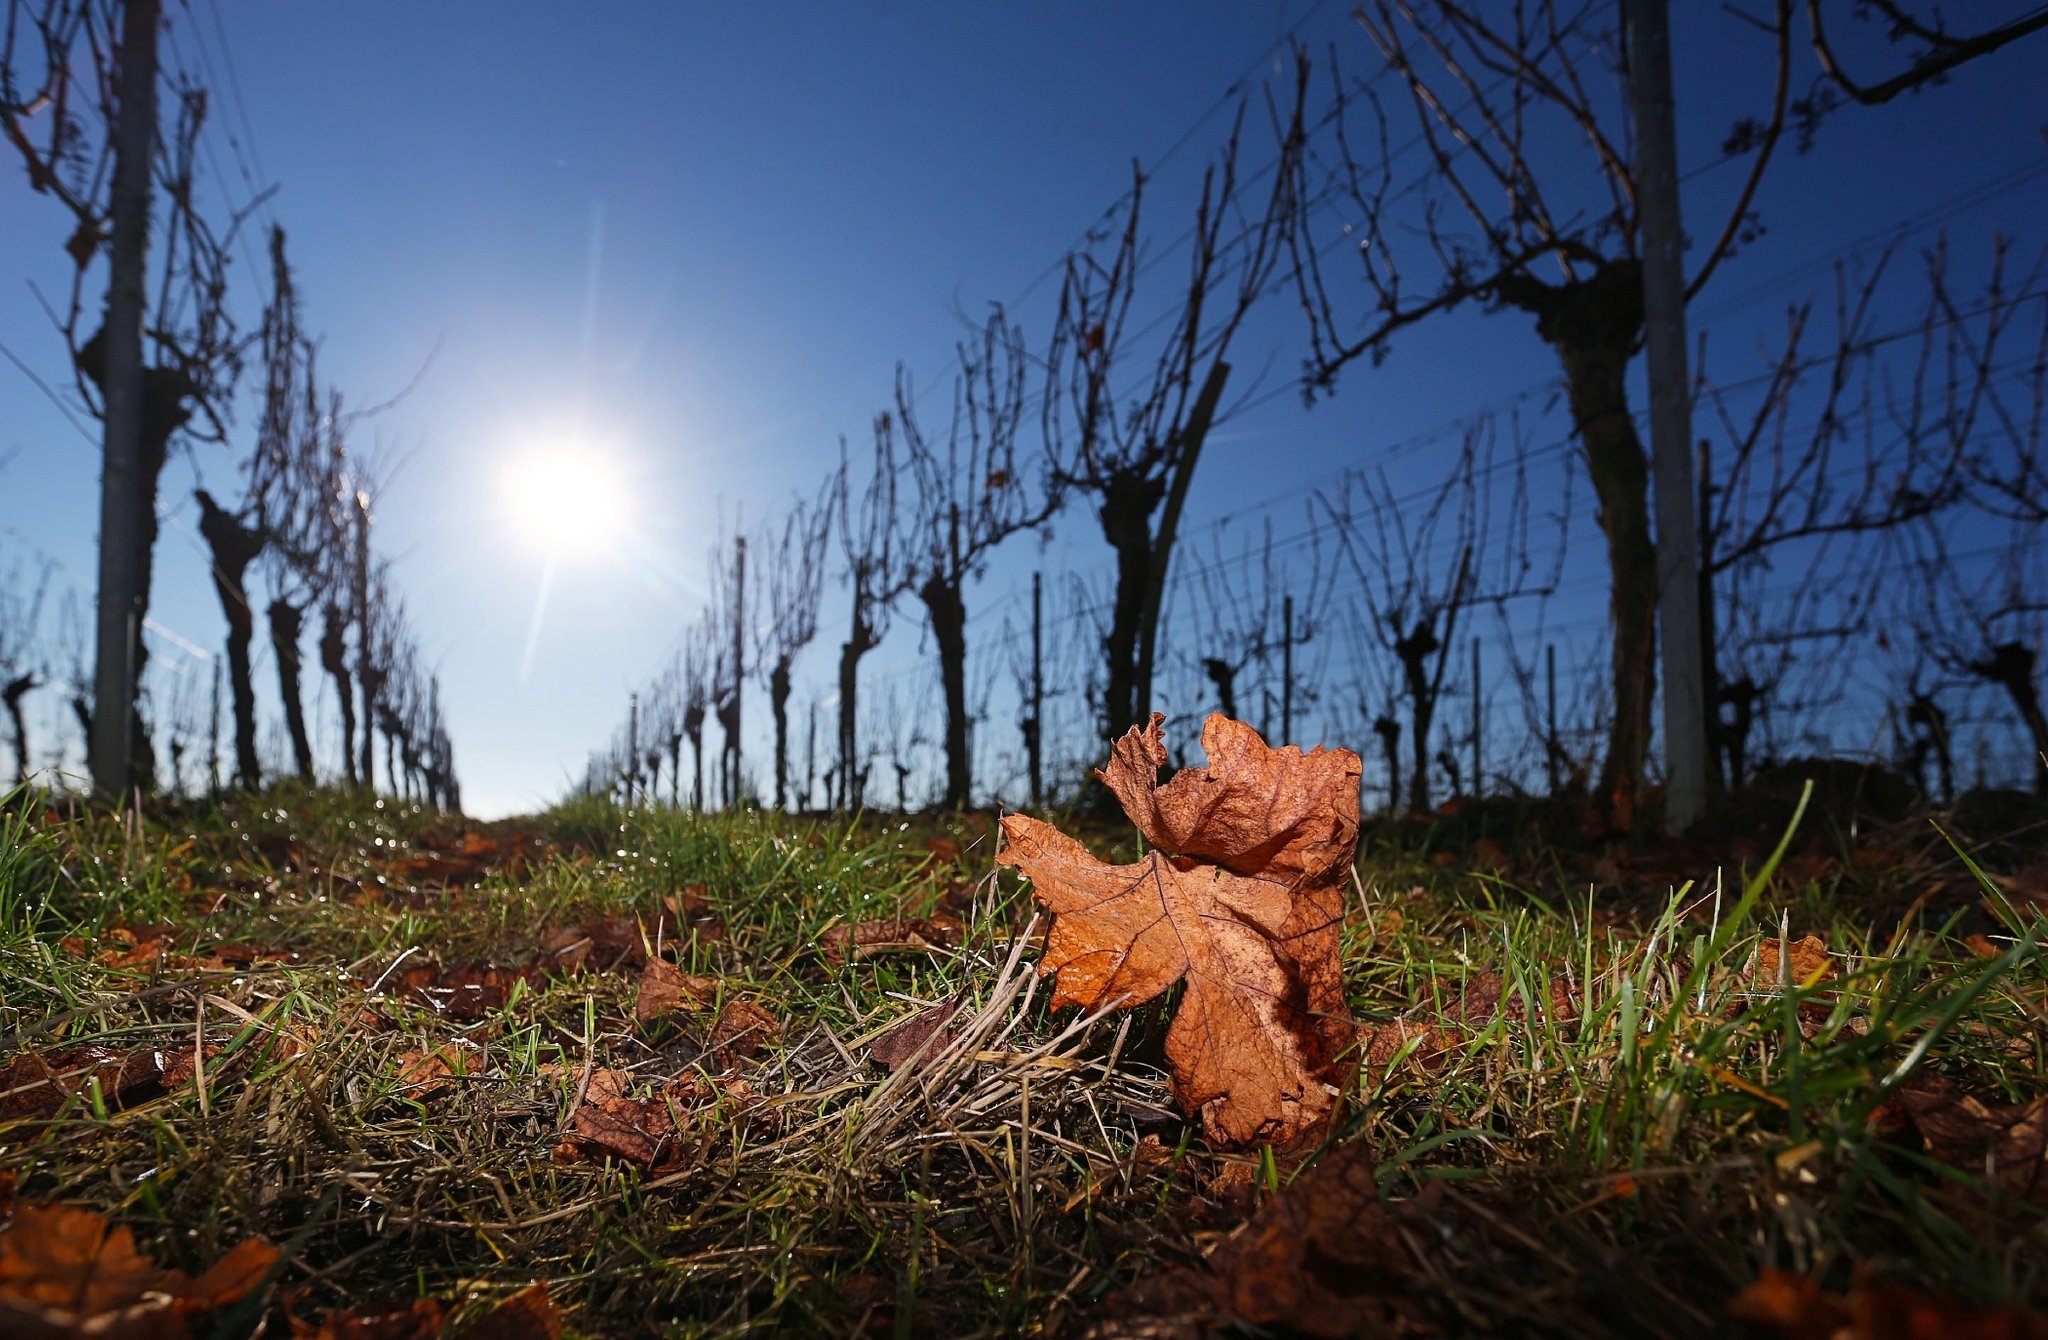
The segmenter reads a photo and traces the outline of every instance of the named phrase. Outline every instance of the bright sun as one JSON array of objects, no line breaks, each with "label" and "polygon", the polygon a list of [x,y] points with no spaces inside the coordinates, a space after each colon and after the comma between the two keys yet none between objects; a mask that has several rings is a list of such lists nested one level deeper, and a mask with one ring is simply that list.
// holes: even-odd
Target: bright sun
[{"label": "bright sun", "polygon": [[614,466],[602,453],[586,448],[564,447],[530,452],[514,460],[505,477],[506,500],[510,516],[522,539],[551,556],[565,557],[598,549],[615,538],[629,517],[625,490]]}]

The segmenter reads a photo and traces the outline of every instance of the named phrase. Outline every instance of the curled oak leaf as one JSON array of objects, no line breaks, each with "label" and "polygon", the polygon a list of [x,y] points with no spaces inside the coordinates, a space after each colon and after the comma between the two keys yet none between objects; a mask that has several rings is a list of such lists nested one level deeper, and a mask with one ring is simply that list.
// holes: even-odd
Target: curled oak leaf
[{"label": "curled oak leaf", "polygon": [[1157,713],[1148,726],[1126,734],[1099,775],[1156,850],[1134,865],[1108,866],[1059,829],[1023,815],[1004,817],[1005,848],[996,858],[1030,877],[1035,899],[1055,914],[1039,973],[1057,976],[1054,1005],[1136,1007],[1184,980],[1187,988],[1165,1042],[1175,1098],[1219,1147],[1240,1148],[1265,1143],[1291,1153],[1314,1144],[1326,1129],[1354,1073],[1356,1033],[1343,991],[1339,944],[1344,892],[1357,843],[1359,758],[1347,750],[1269,749],[1250,727],[1213,713],[1203,729],[1210,767],[1184,770],[1162,787],[1152,781],[1166,757]]},{"label": "curled oak leaf", "polygon": [[185,1318],[221,1309],[247,1296],[261,1284],[278,1258],[277,1249],[261,1239],[245,1239],[196,1280],[179,1271],[160,1268],[137,1251],[131,1231],[88,1209],[55,1205],[18,1208],[10,1227],[0,1235],[0,1333],[29,1340],[86,1335],[134,1340],[182,1340],[190,1334]]}]

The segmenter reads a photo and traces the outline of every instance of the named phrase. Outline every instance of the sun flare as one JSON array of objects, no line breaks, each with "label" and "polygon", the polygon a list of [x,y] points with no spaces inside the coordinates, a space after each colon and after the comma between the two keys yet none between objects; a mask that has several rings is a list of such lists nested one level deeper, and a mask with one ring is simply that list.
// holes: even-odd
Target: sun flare
[{"label": "sun flare", "polygon": [[516,459],[505,474],[505,497],[508,513],[522,540],[552,556],[568,556],[590,552],[614,540],[630,517],[626,491],[615,465],[598,451],[575,446],[532,451]]}]

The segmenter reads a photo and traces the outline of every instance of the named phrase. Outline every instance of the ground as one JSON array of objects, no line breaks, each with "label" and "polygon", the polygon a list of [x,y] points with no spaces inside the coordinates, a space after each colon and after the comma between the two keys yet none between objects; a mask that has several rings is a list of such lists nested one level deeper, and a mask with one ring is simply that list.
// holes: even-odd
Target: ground
[{"label": "ground", "polygon": [[[7,1334],[628,1335],[729,1333],[1195,1335],[1221,1327],[1325,1335],[1893,1335],[1921,1309],[1942,1334],[2048,1334],[2027,1303],[2048,1288],[2048,1065],[2038,813],[1862,814],[1823,787],[1780,850],[1805,788],[1780,784],[1683,844],[1596,841],[1552,810],[1498,805],[1367,827],[1341,939],[1345,994],[1358,1023],[1356,1079],[1319,1145],[1296,1156],[1211,1148],[1168,1090],[1162,1042],[1175,999],[1092,1019],[1054,1008],[1036,969],[1045,931],[986,814],[810,820],[754,813],[704,816],[581,801],[530,821],[484,825],[334,793],[293,791],[121,817],[22,792],[0,807],[0,1322]],[[1107,856],[1137,855],[1127,827],[1051,814]]]}]

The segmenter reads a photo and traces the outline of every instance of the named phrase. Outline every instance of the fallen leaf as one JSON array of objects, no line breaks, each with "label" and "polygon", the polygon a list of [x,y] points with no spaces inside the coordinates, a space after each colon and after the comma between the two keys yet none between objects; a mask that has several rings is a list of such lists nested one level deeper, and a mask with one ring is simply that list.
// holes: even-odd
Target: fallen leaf
[{"label": "fallen leaf", "polygon": [[1846,1298],[1830,1294],[1811,1278],[1768,1268],[1728,1304],[1730,1316],[1793,1340],[2048,1340],[2048,1316],[2018,1304],[1978,1310],[1955,1298],[1927,1294],[1859,1272]]},{"label": "fallen leaf", "polygon": [[[51,1116],[74,1098],[88,1099],[95,1082],[106,1105],[120,1109],[164,1095],[194,1079],[195,1067],[191,1045],[173,1048],[144,1048],[124,1053],[98,1046],[85,1046],[46,1053],[24,1052],[0,1068],[0,1119]],[[204,1052],[210,1059],[220,1048],[208,1043]]]},{"label": "fallen leaf", "polygon": [[955,1034],[949,1023],[964,1002],[964,996],[956,996],[940,1004],[929,1007],[893,1026],[868,1045],[867,1052],[870,1059],[892,1073],[920,1055],[934,1055],[952,1041]]},{"label": "fallen leaf", "polygon": [[744,1104],[758,1101],[759,1095],[742,1081],[731,1079],[712,1081],[691,1070],[657,1087],[647,1098],[632,1097],[630,1075],[601,1066],[593,1070],[582,1102],[571,1115],[570,1132],[556,1148],[555,1157],[562,1162],[610,1156],[651,1171],[666,1172],[681,1167],[697,1136],[695,1117],[716,1105],[721,1098]]},{"label": "fallen leaf", "polygon": [[707,886],[699,882],[684,886],[679,895],[665,898],[664,905],[691,937],[701,941],[723,941],[727,935],[726,927],[710,906]]},{"label": "fallen leaf", "polygon": [[1789,968],[1781,970],[1781,940],[1774,936],[1766,936],[1760,941],[1751,961],[1749,975],[1754,989],[1773,990],[1787,979],[1795,987],[1809,987],[1836,976],[1835,967],[1823,941],[1818,935],[1808,934],[1789,945]]},{"label": "fallen leaf", "polygon": [[196,1280],[177,1270],[160,1268],[137,1251],[131,1231],[89,1209],[57,1205],[18,1208],[9,1227],[0,1236],[0,1333],[26,1338],[73,1336],[116,1337],[126,1340],[181,1340],[189,1334],[186,1317],[220,1309],[244,1298],[263,1282],[278,1257],[277,1249],[257,1237],[242,1241]]},{"label": "fallen leaf", "polygon": [[1241,1148],[1265,1142],[1293,1152],[1320,1139],[1354,1073],[1355,1028],[1342,988],[1339,931],[1357,841],[1360,761],[1350,750],[1270,749],[1250,727],[1217,714],[1209,716],[1201,739],[1211,765],[1181,771],[1162,787],[1155,779],[1166,758],[1159,715],[1118,742],[1100,776],[1154,850],[1134,865],[1108,866],[1060,830],[1024,815],[1005,815],[999,863],[1016,866],[1031,880],[1034,897],[1055,914],[1039,973],[1058,976],[1053,1005],[1136,1007],[1184,980],[1187,987],[1165,1041],[1176,1099],[1218,1147]]},{"label": "fallen leaf", "polygon": [[[573,972],[586,967],[598,971],[641,968],[649,957],[641,926],[633,919],[607,914],[574,927],[545,932],[541,940],[541,951],[562,968]],[[655,927],[656,936],[666,923],[665,916]]]},{"label": "fallen leaf", "polygon": [[958,917],[945,912],[928,917],[905,917],[831,926],[820,936],[819,947],[825,958],[835,965],[842,965],[850,960],[897,952],[936,952],[956,947],[965,926]]},{"label": "fallen leaf", "polygon": [[1176,1333],[1164,1326],[1194,1324],[1180,1333],[1205,1334],[1220,1321],[1313,1337],[1390,1336],[1435,1332],[1429,1317],[1430,1281],[1420,1276],[1409,1241],[1436,1238],[1432,1221],[1442,1187],[1435,1185],[1413,1200],[1390,1209],[1380,1201],[1369,1153],[1360,1143],[1338,1147],[1272,1199],[1198,1265],[1144,1280],[1107,1300],[1109,1319],[1089,1332],[1099,1340]]},{"label": "fallen leaf", "polygon": [[563,1330],[563,1318],[551,1297],[548,1284],[543,1280],[529,1285],[506,1298],[486,1313],[456,1333],[456,1340],[559,1340]]},{"label": "fallen leaf", "polygon": [[655,958],[647,961],[642,970],[635,1010],[636,1021],[644,1025],[663,1014],[677,1011],[694,1012],[707,1006],[717,994],[718,980],[684,973],[666,960]]},{"label": "fallen leaf", "polygon": [[[1476,974],[1462,985],[1450,1014],[1453,1019],[1474,1030],[1482,1030],[1498,1016],[1515,1025],[1527,1024],[1527,1003],[1523,991],[1510,989],[1500,973],[1489,970]],[[1566,979],[1553,977],[1537,995],[1539,1012],[1550,1025],[1560,1026],[1577,1022],[1580,1014],[1579,1000]]]},{"label": "fallen leaf", "polygon": [[1385,1074],[1406,1049],[1405,1061],[1427,1072],[1439,1070],[1454,1051],[1463,1045],[1466,1039],[1462,1034],[1437,1024],[1406,1020],[1394,1020],[1383,1023],[1360,1023],[1357,1029],[1358,1054],[1368,1076],[1376,1079]]},{"label": "fallen leaf", "polygon": [[942,835],[927,838],[925,842],[926,849],[938,863],[950,863],[958,860],[961,852],[961,847],[955,839]]},{"label": "fallen leaf", "polygon": [[841,1303],[851,1312],[857,1315],[841,1334],[865,1336],[886,1336],[895,1334],[896,1298],[894,1282],[879,1274],[870,1271],[841,1276],[832,1283]]},{"label": "fallen leaf", "polygon": [[630,1096],[630,1082],[626,1074],[605,1068],[593,1069],[580,1106],[571,1115],[571,1135],[557,1150],[557,1159],[611,1155],[644,1168],[655,1168],[674,1156],[674,1141],[678,1129],[673,1115],[661,1099],[635,1099]]},{"label": "fallen leaf", "polygon": [[408,1097],[417,1099],[432,1096],[452,1086],[456,1079],[479,1073],[484,1069],[485,1056],[482,1048],[464,1039],[454,1039],[431,1051],[406,1050],[399,1053],[397,1076]]},{"label": "fallen leaf", "polygon": [[439,1302],[429,1297],[409,1300],[394,1299],[364,1304],[331,1314],[315,1326],[291,1318],[292,1340],[433,1340],[441,1333],[446,1311]]},{"label": "fallen leaf", "polygon": [[762,1047],[780,1039],[781,1022],[762,1006],[742,998],[730,998],[723,1004],[706,1041],[706,1052],[723,1068],[730,1068],[739,1061],[756,1055]]},{"label": "fallen leaf", "polygon": [[2002,1193],[2048,1207],[2048,1095],[2023,1104],[1993,1105],[1962,1091],[1944,1076],[1922,1072],[1897,1090],[1896,1097],[1934,1158],[1984,1180]]},{"label": "fallen leaf", "polygon": [[508,967],[480,961],[448,966],[429,959],[406,964],[394,975],[384,978],[384,990],[391,996],[411,999],[456,1022],[474,1022],[503,1007],[509,1000],[513,988],[521,981],[535,981],[542,975],[538,966]]}]

